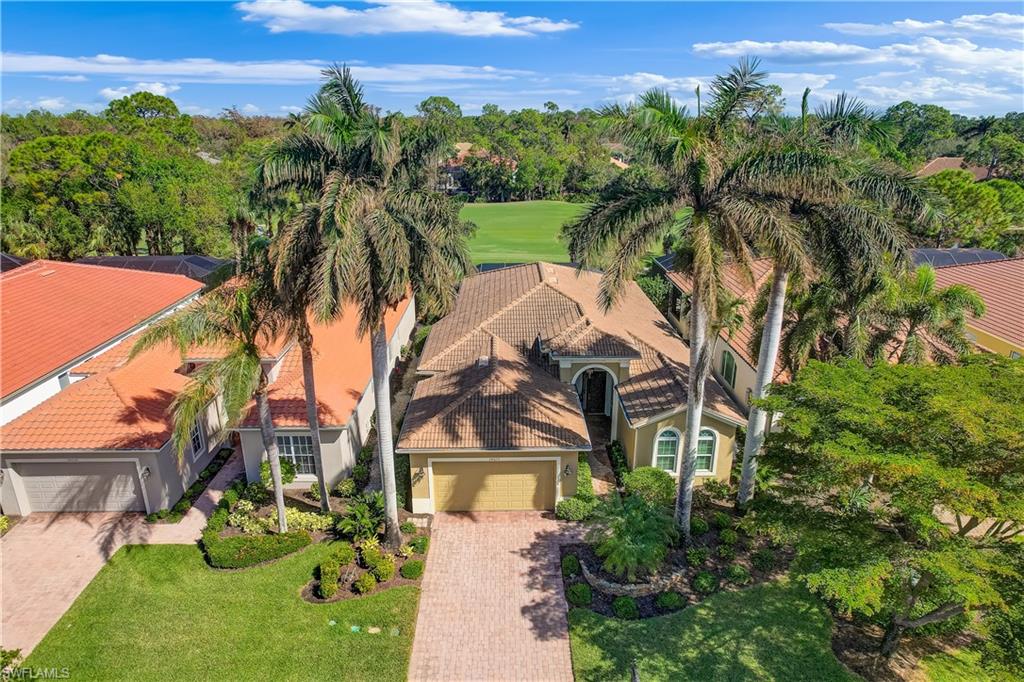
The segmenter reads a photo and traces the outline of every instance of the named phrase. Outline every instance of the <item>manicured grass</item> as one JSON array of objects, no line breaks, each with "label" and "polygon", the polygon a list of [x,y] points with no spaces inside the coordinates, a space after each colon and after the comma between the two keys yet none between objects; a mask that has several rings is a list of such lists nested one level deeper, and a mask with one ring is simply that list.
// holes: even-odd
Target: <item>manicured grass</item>
[{"label": "manicured grass", "polygon": [[[330,546],[321,544],[269,565],[231,573],[209,570],[196,546],[128,546],[120,549],[23,664],[35,668],[68,667],[74,680],[179,680],[246,679],[317,680],[405,680],[410,655],[419,593],[416,587],[400,587],[360,599],[321,605],[306,603],[299,593]],[[366,634],[367,625],[381,627],[381,634]],[[358,635],[350,631],[352,625],[363,627]],[[389,633],[394,626],[400,630],[396,637]]]},{"label": "manicured grass", "polygon": [[648,682],[663,680],[857,680],[835,658],[830,647],[831,619],[824,607],[800,586],[784,583],[768,583],[737,592],[721,593],[697,605],[670,615],[639,621],[624,621],[605,617],[583,609],[572,609],[569,614],[573,666],[576,680],[629,680],[631,661],[638,660],[640,679]]},{"label": "manicured grass", "polygon": [[981,666],[981,654],[968,648],[955,651],[938,653],[929,655],[921,659],[921,666],[928,682],[961,682],[967,680],[974,682],[1012,682],[1015,678],[1007,673],[991,673]]},{"label": "manicured grass", "polygon": [[463,219],[472,220],[477,224],[478,230],[470,245],[473,263],[513,263],[543,260],[551,262],[567,262],[569,259],[566,246],[558,240],[562,225],[585,210],[585,205],[546,200],[540,201],[465,204],[460,214]]}]

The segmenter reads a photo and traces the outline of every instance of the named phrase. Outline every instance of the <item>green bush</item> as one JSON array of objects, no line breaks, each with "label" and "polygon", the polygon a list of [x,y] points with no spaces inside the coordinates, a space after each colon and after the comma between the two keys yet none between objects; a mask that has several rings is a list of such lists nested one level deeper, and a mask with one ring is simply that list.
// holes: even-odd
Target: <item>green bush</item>
[{"label": "green bush", "polygon": [[731,564],[725,571],[725,578],[731,582],[740,585],[744,585],[750,582],[751,576],[748,569],[738,564]]},{"label": "green bush", "polygon": [[687,550],[686,554],[687,564],[691,567],[697,567],[703,565],[709,557],[710,552],[706,547],[695,547]]},{"label": "green bush", "polygon": [[577,583],[568,587],[566,591],[566,597],[569,603],[576,607],[588,607],[592,602],[592,591],[590,585],[583,583]]},{"label": "green bush", "polygon": [[354,582],[353,587],[356,592],[360,594],[366,594],[373,591],[377,585],[377,581],[372,573],[366,572]]},{"label": "green bush", "polygon": [[707,571],[702,571],[696,575],[693,581],[693,587],[696,592],[703,594],[709,594],[717,590],[719,583],[718,578],[713,574]]},{"label": "green bush", "polygon": [[337,529],[342,533],[351,537],[356,540],[365,540],[377,536],[381,525],[384,521],[384,505],[383,494],[378,492],[357,496],[349,506],[347,512],[338,522]]},{"label": "green bush", "polygon": [[734,546],[725,544],[721,544],[723,545],[719,545],[716,551],[718,556],[723,559],[732,561],[731,560],[735,558],[736,554],[736,550]]},{"label": "green bush", "polygon": [[658,595],[655,600],[656,607],[661,611],[666,612],[679,610],[686,606],[686,599],[680,594],[676,592],[665,592]]},{"label": "green bush", "polygon": [[[296,472],[294,464],[289,459],[279,458],[281,471],[282,485],[288,485],[293,482],[296,476]],[[261,463],[260,470],[260,479],[265,489],[272,489],[273,485],[269,460],[265,460]]]},{"label": "green bush", "polygon": [[0,515],[0,535],[4,534],[9,530],[10,526],[10,522],[9,518],[5,515]]},{"label": "green bush", "polygon": [[619,441],[615,440],[608,444],[607,450],[612,467],[617,480],[621,483],[623,477],[628,471],[628,465],[624,449],[622,445]]},{"label": "green bush", "polygon": [[719,541],[728,545],[734,545],[738,542],[739,538],[738,532],[731,528],[723,528],[719,534]]},{"label": "green bush", "polygon": [[423,561],[419,560],[411,560],[404,563],[400,571],[401,576],[406,579],[413,580],[419,579],[423,574],[425,565]]},{"label": "green bush", "polygon": [[249,483],[242,491],[239,495],[240,498],[251,502],[255,505],[261,506],[267,502],[270,496],[269,492],[265,486],[259,483]]},{"label": "green bush", "polygon": [[650,503],[671,508],[675,505],[676,485],[671,475],[661,469],[646,466],[637,468],[624,474],[622,478],[625,491],[629,494],[638,495]]},{"label": "green bush", "polygon": [[720,529],[724,529],[731,528],[733,521],[732,517],[726,513],[721,511],[716,511],[713,515],[713,522],[716,527]]},{"label": "green bush", "polygon": [[674,520],[666,508],[650,504],[640,496],[631,496],[621,499],[616,495],[611,495],[596,504],[593,517],[594,525],[587,537],[595,546],[596,553],[604,560],[602,565],[604,569],[617,576],[625,576],[630,580],[635,580],[638,572],[653,572],[660,567],[677,535]]},{"label": "green bush", "polygon": [[561,565],[562,575],[566,577],[572,577],[581,574],[581,567],[579,559],[575,555],[569,554],[562,558]]},{"label": "green bush", "polygon": [[416,554],[422,555],[426,554],[429,546],[429,536],[424,535],[420,535],[410,540],[409,545],[412,547]]},{"label": "green bush", "polygon": [[313,540],[306,531],[298,531],[281,534],[257,535],[242,535],[225,538],[220,538],[219,533],[223,528],[223,521],[220,529],[211,532],[209,523],[202,536],[203,546],[210,564],[218,568],[244,568],[282,557],[297,551],[310,544]]},{"label": "green bush", "polygon": [[378,581],[382,583],[391,580],[394,576],[396,572],[396,564],[395,557],[390,554],[383,554],[377,562],[373,569],[373,572]]},{"label": "green bush", "polygon": [[360,550],[363,565],[367,568],[371,570],[375,569],[383,558],[384,554],[383,550],[377,545],[364,544]]},{"label": "green bush", "polygon": [[614,599],[612,603],[612,610],[616,617],[625,620],[632,620],[639,617],[639,609],[634,598],[627,596],[619,596]]},{"label": "green bush", "polygon": [[176,503],[172,509],[172,512],[179,515],[182,515],[188,512],[192,505],[191,501],[183,498]]},{"label": "green bush", "polygon": [[336,496],[343,498],[348,498],[353,496],[356,492],[355,481],[351,478],[344,478],[335,487],[334,492]]},{"label": "green bush", "polygon": [[693,516],[690,525],[691,531],[691,535],[703,535],[709,531],[709,523],[701,517]]},{"label": "green bush", "polygon": [[313,512],[304,512],[298,509],[291,507],[285,507],[285,517],[287,525],[290,530],[304,530],[310,532],[323,532],[330,528],[332,524],[332,516]]},{"label": "green bush", "polygon": [[577,497],[563,499],[556,504],[555,514],[557,519],[568,521],[586,521],[590,516],[593,509],[594,503]]},{"label": "green bush", "polygon": [[770,549],[765,548],[754,551],[751,556],[751,562],[755,569],[764,572],[769,572],[776,566],[776,557],[774,552]]},{"label": "green bush", "polygon": [[702,484],[701,489],[706,496],[714,500],[727,500],[730,496],[730,488],[726,483],[713,479],[708,479]]},{"label": "green bush", "polygon": [[328,599],[336,593],[338,589],[338,583],[340,576],[340,566],[334,557],[328,557],[319,565],[319,586],[318,590],[320,598]]},{"label": "green bush", "polygon": [[591,501],[595,498],[593,484],[592,471],[589,462],[587,453],[579,453],[578,457],[577,472],[577,487],[575,497],[584,501]]},{"label": "green bush", "polygon": [[370,473],[369,466],[365,464],[355,464],[352,469],[352,477],[351,475],[356,492],[363,490],[368,483],[370,478]]},{"label": "green bush", "polygon": [[352,545],[346,542],[339,542],[334,547],[331,554],[340,567],[348,566],[355,560],[356,552]]},{"label": "green bush", "polygon": [[406,521],[400,524],[400,532],[407,535],[415,534],[418,529],[415,523],[410,521]]},{"label": "green bush", "polygon": [[375,452],[375,444],[376,440],[372,439],[371,441],[362,447],[357,455],[357,464],[365,465],[368,466],[373,460]]},{"label": "green bush", "polygon": [[308,493],[309,497],[313,500],[318,502],[322,500],[321,499],[319,484],[315,482],[311,484]]},{"label": "green bush", "polygon": [[218,504],[226,507],[229,509],[235,505],[240,499],[240,493],[239,489],[233,486],[225,490],[219,503]]}]

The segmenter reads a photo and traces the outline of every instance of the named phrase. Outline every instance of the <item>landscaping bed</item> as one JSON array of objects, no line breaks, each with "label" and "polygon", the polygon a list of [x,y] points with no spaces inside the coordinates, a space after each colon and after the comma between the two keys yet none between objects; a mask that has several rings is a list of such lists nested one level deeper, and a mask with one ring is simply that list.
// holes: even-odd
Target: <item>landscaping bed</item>
[{"label": "landscaping bed", "polygon": [[181,499],[170,509],[165,508],[145,516],[146,523],[179,523],[196,501],[204,492],[213,478],[220,470],[231,456],[234,450],[228,446],[220,449],[207,466],[201,471],[196,480],[185,492]]}]

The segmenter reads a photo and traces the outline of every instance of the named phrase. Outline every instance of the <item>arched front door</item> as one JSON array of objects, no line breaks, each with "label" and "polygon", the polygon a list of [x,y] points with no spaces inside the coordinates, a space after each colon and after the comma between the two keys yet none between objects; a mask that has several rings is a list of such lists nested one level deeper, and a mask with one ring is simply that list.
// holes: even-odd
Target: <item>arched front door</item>
[{"label": "arched front door", "polygon": [[590,368],[583,371],[577,378],[575,384],[585,414],[602,414],[606,416],[611,416],[613,379],[607,370],[600,368]]}]

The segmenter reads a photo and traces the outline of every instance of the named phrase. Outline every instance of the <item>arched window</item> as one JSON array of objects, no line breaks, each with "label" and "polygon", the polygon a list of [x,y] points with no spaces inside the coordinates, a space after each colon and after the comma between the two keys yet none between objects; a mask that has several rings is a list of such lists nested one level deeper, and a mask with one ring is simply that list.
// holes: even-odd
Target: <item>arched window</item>
[{"label": "arched window", "polygon": [[725,350],[722,355],[721,368],[722,377],[728,384],[730,388],[735,388],[736,366],[735,360],[733,356],[729,351]]},{"label": "arched window", "polygon": [[713,430],[705,428],[700,431],[698,439],[697,452],[696,458],[697,462],[696,469],[698,473],[713,473],[717,441],[717,435]]},{"label": "arched window", "polygon": [[670,428],[662,431],[658,434],[655,441],[654,456],[654,466],[662,469],[671,473],[676,473],[678,462],[678,454],[680,442],[680,434],[675,428]]}]

